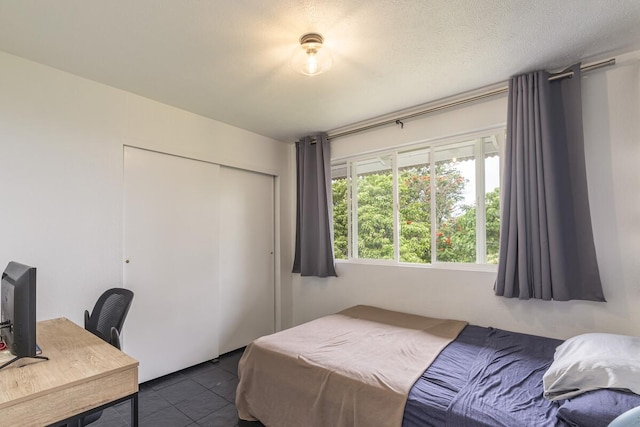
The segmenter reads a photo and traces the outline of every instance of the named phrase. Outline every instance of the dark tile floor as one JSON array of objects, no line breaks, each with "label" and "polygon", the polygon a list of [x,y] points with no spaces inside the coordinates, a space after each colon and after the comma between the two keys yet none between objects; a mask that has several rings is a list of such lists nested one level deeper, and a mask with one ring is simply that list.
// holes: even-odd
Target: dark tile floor
[{"label": "dark tile floor", "polygon": [[[235,391],[238,383],[237,366],[244,349],[241,349],[221,356],[217,362],[208,362],[141,384],[139,390],[139,427],[234,427],[239,425],[235,403]],[[130,402],[125,402],[104,411],[100,419],[90,425],[93,427],[128,427],[130,419]]]}]

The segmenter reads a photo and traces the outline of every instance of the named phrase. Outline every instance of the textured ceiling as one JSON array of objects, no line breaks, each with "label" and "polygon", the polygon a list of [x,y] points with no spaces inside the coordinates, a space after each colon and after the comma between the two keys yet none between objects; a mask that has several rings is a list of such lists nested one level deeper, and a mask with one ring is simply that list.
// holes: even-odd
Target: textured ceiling
[{"label": "textured ceiling", "polygon": [[[499,82],[515,74],[541,68],[556,70],[577,61],[640,49],[640,0],[366,0],[44,0],[0,0],[0,50],[1,50],[280,140],[291,141],[310,132],[332,130],[352,123]],[[333,52],[334,66],[329,72],[312,78],[293,73],[288,62],[301,34],[319,31]]]}]

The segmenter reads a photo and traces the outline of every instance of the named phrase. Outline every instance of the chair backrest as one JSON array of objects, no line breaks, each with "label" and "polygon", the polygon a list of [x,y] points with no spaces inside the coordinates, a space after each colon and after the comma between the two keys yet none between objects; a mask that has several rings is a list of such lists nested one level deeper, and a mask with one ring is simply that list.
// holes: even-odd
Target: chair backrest
[{"label": "chair backrest", "polygon": [[112,328],[114,328],[120,333],[133,299],[134,294],[131,290],[120,288],[112,288],[104,292],[97,301],[90,315],[85,310],[85,328],[107,342],[111,343]]}]

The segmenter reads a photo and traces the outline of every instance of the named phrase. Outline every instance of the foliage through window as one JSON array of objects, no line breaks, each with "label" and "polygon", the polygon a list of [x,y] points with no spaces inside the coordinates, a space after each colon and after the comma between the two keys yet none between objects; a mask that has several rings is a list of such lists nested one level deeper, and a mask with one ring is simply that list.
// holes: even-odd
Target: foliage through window
[{"label": "foliage through window", "polygon": [[411,149],[394,151],[334,164],[332,170],[334,233],[334,251],[337,259],[369,259],[421,264],[443,263],[465,263],[498,264],[500,181],[498,134],[454,142],[434,143]]}]

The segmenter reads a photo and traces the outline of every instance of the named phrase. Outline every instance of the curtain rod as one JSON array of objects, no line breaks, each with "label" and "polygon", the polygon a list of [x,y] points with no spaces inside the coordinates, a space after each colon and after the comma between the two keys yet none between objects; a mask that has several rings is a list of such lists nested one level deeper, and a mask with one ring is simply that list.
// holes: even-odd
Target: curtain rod
[{"label": "curtain rod", "polygon": [[[471,96],[430,108],[425,109],[414,113],[386,120],[361,127],[346,131],[328,135],[328,139],[331,140],[366,131],[376,128],[393,124],[397,124],[404,125],[403,121],[417,117],[483,99],[508,92],[508,85],[476,95]],[[582,66],[580,70],[584,72],[592,71],[603,67],[615,65],[616,60],[614,58]],[[574,71],[568,71],[550,75],[549,81],[553,81],[565,78],[573,78]]]}]

